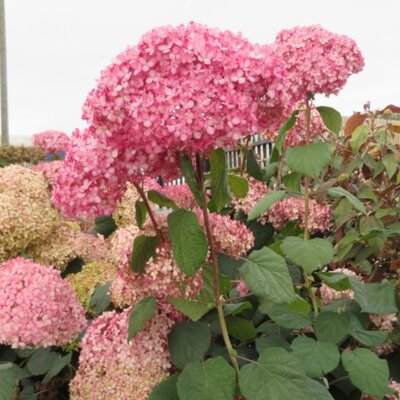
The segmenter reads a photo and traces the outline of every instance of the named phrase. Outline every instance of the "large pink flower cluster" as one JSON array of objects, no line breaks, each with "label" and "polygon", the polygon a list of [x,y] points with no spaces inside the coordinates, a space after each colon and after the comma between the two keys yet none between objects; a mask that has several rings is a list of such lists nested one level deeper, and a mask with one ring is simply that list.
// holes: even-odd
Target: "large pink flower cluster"
[{"label": "large pink flower cluster", "polygon": [[128,342],[128,322],[131,309],[127,309],[121,313],[107,312],[95,319],[88,329],[81,343],[81,351],[78,371],[70,386],[71,400],[146,400],[154,387],[167,376],[171,367],[167,337],[172,327],[180,317],[167,305],[159,305],[158,313],[133,339]]},{"label": "large pink flower cluster", "polygon": [[148,163],[153,164],[155,155],[170,157],[167,150],[207,153],[216,147],[228,147],[237,142],[240,138],[258,130],[257,110],[260,97],[268,95],[268,106],[272,108],[286,99],[285,72],[281,61],[276,58],[269,47],[254,45],[239,35],[193,23],[173,27],[167,26],[154,29],[143,36],[137,46],[129,48],[117,57],[113,64],[103,71],[97,88],[89,94],[84,107],[84,118],[95,127],[97,135],[103,135],[105,127],[120,137],[116,146],[128,146],[132,153],[132,162],[140,168],[143,163],[136,159],[136,152],[143,150]]},{"label": "large pink flower cluster", "polygon": [[0,265],[0,343],[10,345],[14,348],[23,348],[29,346],[39,346],[44,347],[65,344],[78,335],[86,326],[85,313],[68,282],[61,278],[59,272],[48,266],[43,266],[23,258],[15,258]]},{"label": "large pink flower cluster", "polygon": [[188,209],[193,209],[196,205],[194,197],[188,185],[185,183],[180,185],[176,184],[164,187],[158,190],[176,203],[178,207]]},{"label": "large pink flower cluster", "polygon": [[133,242],[135,237],[142,232],[135,227],[118,230],[113,238],[112,250],[118,269],[117,277],[113,280],[110,293],[113,303],[118,306],[121,307],[133,304],[147,296],[153,296],[159,299],[164,299],[169,296],[177,297],[181,296],[192,297],[196,295],[202,286],[201,277],[201,272],[194,277],[189,277],[182,273],[176,264],[171,251],[170,246],[166,243],[162,244],[157,250],[157,257],[148,261],[145,268],[145,273],[141,274],[135,273],[130,269],[129,262]]},{"label": "large pink flower cluster", "polygon": [[290,90],[293,97],[296,101],[304,99],[309,95],[314,95],[319,93],[327,95],[336,94],[345,84],[351,74],[360,72],[365,64],[363,58],[354,40],[346,36],[330,32],[317,25],[305,27],[297,27],[281,31],[277,36],[273,46],[274,53],[284,62],[290,82]]},{"label": "large pink flower cluster", "polygon": [[62,151],[66,151],[70,142],[70,139],[66,133],[55,130],[49,130],[44,132],[33,134],[33,145],[40,148],[47,154],[55,154]]},{"label": "large pink flower cluster", "polygon": [[[291,221],[297,221],[300,227],[304,229],[304,217],[305,203],[304,198],[296,198],[294,197],[285,199],[273,204],[269,210],[258,219],[260,222],[264,223],[268,222],[272,224],[275,229],[279,229],[287,223]],[[322,204],[313,199],[311,199],[309,203],[309,216],[308,225],[309,231],[313,233],[318,232],[322,232],[329,228],[332,214],[331,208],[326,204]]]}]

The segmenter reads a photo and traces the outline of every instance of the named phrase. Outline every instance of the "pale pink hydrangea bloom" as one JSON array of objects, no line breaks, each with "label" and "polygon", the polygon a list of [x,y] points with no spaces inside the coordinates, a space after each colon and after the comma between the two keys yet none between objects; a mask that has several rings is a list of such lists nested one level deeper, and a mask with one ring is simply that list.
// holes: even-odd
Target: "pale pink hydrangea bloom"
[{"label": "pale pink hydrangea bloom", "polygon": [[237,212],[242,212],[248,215],[261,198],[265,195],[270,191],[265,183],[254,179],[255,178],[248,177],[249,189],[246,197],[242,198],[234,198],[232,201],[232,205]]},{"label": "pale pink hydrangea bloom", "polygon": [[186,184],[165,186],[159,190],[164,195],[172,200],[176,203],[178,207],[188,209],[193,209],[196,205],[194,197],[188,185]]},{"label": "pale pink hydrangea bloom", "polygon": [[169,305],[159,305],[158,314],[132,339],[128,343],[128,322],[131,309],[127,309],[121,313],[111,312],[106,312],[94,320],[88,329],[81,343],[81,349],[78,372],[70,384],[71,400],[147,400],[154,386],[167,377],[172,366],[168,349],[168,334],[173,326],[180,317]]},{"label": "pale pink hydrangea bloom", "polygon": [[44,132],[33,134],[33,145],[40,148],[47,154],[55,154],[62,151],[66,151],[70,142],[70,139],[66,133],[60,131],[54,130],[49,130]]},{"label": "pale pink hydrangea bloom", "polygon": [[[267,212],[257,219],[262,223],[271,223],[275,229],[279,229],[290,221],[296,221],[299,223],[300,227],[304,229],[304,215],[305,203],[304,198],[297,198],[293,197],[285,199],[273,204]],[[322,204],[313,199],[310,199],[309,204],[309,216],[308,225],[309,231],[313,233],[318,232],[322,232],[329,228],[332,214],[331,208],[326,204]]]},{"label": "pale pink hydrangea bloom", "polygon": [[258,130],[257,110],[260,97],[267,94],[269,107],[273,108],[286,99],[285,72],[281,61],[276,58],[269,47],[254,45],[240,35],[192,23],[175,27],[166,26],[154,29],[143,36],[137,46],[129,48],[118,56],[112,65],[103,71],[98,83],[98,87],[89,94],[84,107],[84,118],[100,131],[105,127],[116,133],[123,127],[123,135],[130,141],[122,140],[121,143],[129,143],[128,147],[133,150],[143,149],[148,156],[161,153],[168,149],[208,153],[216,147],[227,147],[237,142],[240,138]]},{"label": "pale pink hydrangea bloom", "polygon": [[[323,303],[326,305],[333,303],[336,299],[352,299],[354,295],[353,289],[349,289],[342,291],[338,291],[330,287],[323,283],[319,290],[320,297]],[[357,277],[357,274],[353,271],[347,268],[338,268],[328,272],[337,273],[341,273],[345,275],[353,277]]]},{"label": "pale pink hydrangea bloom", "polygon": [[[391,314],[369,314],[370,319],[372,323],[377,329],[385,331],[392,332],[394,328],[397,321],[397,315],[393,313]],[[391,343],[390,338],[388,341],[380,345],[373,348],[374,352],[380,355],[388,355],[393,353],[398,347],[395,343]]]},{"label": "pale pink hydrangea bloom", "polygon": [[[247,254],[247,252],[251,250],[254,245],[254,235],[246,226],[239,221],[231,219],[229,216],[225,216],[214,213],[210,213],[209,216],[210,226],[214,241],[216,252],[226,254],[234,258],[238,258]],[[194,211],[198,218],[200,225],[204,227],[204,220],[202,211],[197,207]]]},{"label": "pale pink hydrangea bloom", "polygon": [[68,282],[62,279],[58,271],[49,266],[43,266],[23,258],[15,258],[0,265],[0,343],[10,345],[14,348],[22,348],[30,346],[38,346],[43,347],[66,344],[80,333],[86,326],[85,313]]},{"label": "pale pink hydrangea bloom", "polygon": [[317,25],[283,30],[278,34],[272,47],[276,55],[284,62],[290,82],[290,92],[296,101],[305,99],[308,94],[314,95],[319,93],[327,95],[337,94],[347,81],[351,74],[360,72],[365,64],[363,58],[354,40],[346,36],[330,32]]},{"label": "pale pink hydrangea bloom", "polygon": [[31,169],[37,172],[42,172],[44,176],[50,187],[52,187],[53,186],[55,181],[55,177],[58,171],[63,165],[63,161],[61,160],[56,160],[54,161],[41,163],[31,166]]},{"label": "pale pink hydrangea bloom", "polygon": [[[133,304],[147,296],[153,296],[159,299],[165,299],[169,296],[176,297],[194,297],[202,287],[201,269],[194,277],[187,276],[180,270],[176,263],[169,245],[165,242],[157,250],[157,256],[151,259],[146,263],[144,274],[139,274],[131,270],[128,262],[119,265],[117,276],[113,281],[111,287],[110,294],[112,301],[116,306],[121,307]],[[129,258],[132,247],[132,241],[126,250],[124,258]]]},{"label": "pale pink hydrangea bloom", "polygon": [[108,240],[110,244],[111,251],[112,263],[117,266],[128,263],[132,248],[133,244],[135,238],[144,233],[135,225],[130,225],[123,228],[119,228],[110,236]]}]

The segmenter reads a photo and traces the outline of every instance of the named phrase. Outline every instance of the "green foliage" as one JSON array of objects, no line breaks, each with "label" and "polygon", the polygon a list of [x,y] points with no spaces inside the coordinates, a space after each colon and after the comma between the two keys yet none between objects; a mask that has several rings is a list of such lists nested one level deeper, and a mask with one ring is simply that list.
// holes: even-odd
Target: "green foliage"
[{"label": "green foliage", "polygon": [[337,134],[339,134],[340,131],[342,126],[342,117],[340,113],[336,110],[333,108],[324,106],[320,106],[316,108],[318,111],[326,127],[331,131]]},{"label": "green foliage", "polygon": [[281,200],[285,197],[286,193],[285,191],[274,191],[267,193],[255,206],[251,211],[248,217],[248,220],[253,220],[257,218],[263,214],[275,203]]},{"label": "green foliage", "polygon": [[128,330],[128,341],[135,337],[144,327],[149,320],[153,318],[157,310],[157,305],[155,297],[145,297],[137,303],[133,307],[129,317]]},{"label": "green foliage", "polygon": [[95,232],[102,235],[106,238],[110,236],[117,228],[117,226],[113,217],[109,216],[99,216],[95,218]]},{"label": "green foliage", "polygon": [[249,185],[248,180],[243,177],[235,175],[229,174],[228,177],[228,184],[231,192],[238,198],[245,198],[247,194],[249,189]]},{"label": "green foliage", "polygon": [[179,374],[175,374],[170,376],[157,385],[149,396],[149,400],[179,400],[177,389],[176,385]]},{"label": "green foliage", "polygon": [[198,182],[195,171],[194,171],[191,159],[185,155],[181,154],[179,155],[181,170],[186,182],[191,190],[197,203],[201,208],[205,207],[204,201],[201,193],[201,189]]},{"label": "green foliage", "polygon": [[204,263],[208,252],[208,244],[204,232],[200,226],[196,216],[193,212],[182,209],[177,209],[168,215],[168,232],[172,247],[174,257],[179,268],[187,275],[194,275]]},{"label": "green foliage", "polygon": [[135,204],[135,217],[137,225],[140,229],[142,229],[147,217],[147,210],[145,205],[143,201],[138,200]]},{"label": "green foliage", "polygon": [[222,209],[231,199],[228,183],[228,175],[226,162],[225,158],[225,154],[224,150],[220,149],[215,149],[212,153],[210,157],[211,171],[211,191],[213,200],[215,205],[218,212],[222,210]]},{"label": "green foliage", "polygon": [[156,257],[156,250],[161,240],[156,236],[148,236],[142,235],[135,238],[131,255],[130,266],[131,270],[140,274],[145,271],[145,267],[148,261],[152,258]]},{"label": "green foliage", "polygon": [[89,304],[89,309],[94,315],[98,315],[105,311],[110,305],[111,301],[109,293],[111,282],[109,282],[103,285],[98,285],[95,289],[90,299]]},{"label": "green foliage", "polygon": [[168,197],[161,193],[155,190],[149,190],[147,194],[148,199],[154,203],[162,207],[173,208],[177,208],[177,206],[174,201],[168,198]]}]

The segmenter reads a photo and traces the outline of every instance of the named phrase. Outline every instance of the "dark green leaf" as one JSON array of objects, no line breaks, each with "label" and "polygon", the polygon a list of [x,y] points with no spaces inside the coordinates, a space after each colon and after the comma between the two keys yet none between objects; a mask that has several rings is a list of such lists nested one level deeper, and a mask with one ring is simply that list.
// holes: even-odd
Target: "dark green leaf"
[{"label": "dark green leaf", "polygon": [[286,193],[285,191],[273,191],[266,193],[266,194],[261,200],[260,199],[251,211],[248,217],[248,220],[252,220],[257,218],[261,215],[265,213],[273,204],[281,200],[285,197]]},{"label": "dark green leaf", "polygon": [[179,400],[233,400],[236,389],[236,381],[235,372],[231,366],[221,357],[208,359],[206,362],[195,361],[186,365],[183,371],[179,376],[177,385]]},{"label": "dark green leaf", "polygon": [[99,216],[95,218],[95,231],[99,234],[103,235],[106,238],[110,236],[117,228],[115,221],[112,216]]},{"label": "dark green leaf", "polygon": [[177,206],[175,202],[163,194],[155,190],[149,190],[147,194],[148,199],[154,203],[162,207],[173,208],[177,208]]},{"label": "dark green leaf", "polygon": [[153,390],[149,396],[148,400],[179,400],[177,391],[177,387],[176,387],[179,374],[175,374],[170,376],[157,385]]},{"label": "dark green leaf", "polygon": [[342,273],[336,272],[319,272],[321,273],[317,273],[318,277],[328,286],[338,291],[343,291],[351,288],[351,285],[348,276]]},{"label": "dark green leaf", "polygon": [[90,299],[88,310],[92,312],[96,315],[99,315],[107,309],[111,303],[109,292],[110,290],[111,282],[102,285],[98,285],[95,289]]},{"label": "dark green leaf", "polygon": [[200,322],[189,322],[181,321],[174,326],[168,337],[169,351],[171,355],[172,362],[181,369],[183,369],[185,365],[193,361],[198,361],[202,360],[210,345],[211,341],[211,333],[206,323]]},{"label": "dark green leaf", "polygon": [[290,308],[289,304],[275,304],[266,302],[262,302],[260,306],[260,311],[267,314],[272,320],[282,327],[289,329],[300,329],[305,328],[311,325],[311,320],[308,316],[304,316],[303,312],[297,312]]},{"label": "dark green leaf", "polygon": [[180,154],[179,159],[180,157],[180,164],[182,172],[185,178],[185,180],[191,190],[198,205],[202,208],[206,207],[205,206],[202,194],[201,193],[201,189],[198,182],[191,160],[187,155]]},{"label": "dark green leaf", "polygon": [[135,204],[135,217],[137,225],[140,228],[138,229],[142,229],[147,217],[147,210],[145,205],[143,201],[138,200]]},{"label": "dark green leaf", "polygon": [[224,305],[224,314],[225,316],[242,314],[243,311],[252,309],[252,304],[248,301],[243,301],[245,302],[233,303],[228,303]]},{"label": "dark green leaf", "polygon": [[181,312],[192,320],[195,321],[199,320],[200,318],[210,310],[211,306],[203,303],[195,299],[187,299],[183,297],[176,298],[169,296],[167,301],[174,306],[177,310]]},{"label": "dark green leaf", "polygon": [[286,162],[292,171],[296,172],[304,176],[308,176],[312,178],[317,178],[319,175],[329,163],[331,159],[329,147],[324,143],[319,142],[311,144],[295,146],[288,149],[286,155]]},{"label": "dark green leaf", "polygon": [[366,211],[365,207],[362,202],[349,192],[341,187],[336,187],[328,189],[328,194],[332,197],[338,198],[343,197],[345,197],[353,206],[356,210],[360,212],[365,214],[367,212]]},{"label": "dark green leaf", "polygon": [[246,197],[247,194],[249,189],[249,185],[248,180],[240,176],[234,175],[228,175],[228,182],[231,192],[238,198],[242,198]]},{"label": "dark green leaf", "polygon": [[0,400],[10,400],[14,399],[14,394],[15,388],[20,378],[18,371],[18,367],[14,364],[6,362],[8,363],[0,363]]},{"label": "dark green leaf", "polygon": [[135,238],[132,251],[130,262],[130,268],[135,272],[141,274],[145,271],[145,267],[148,261],[152,258],[156,257],[156,250],[161,240],[156,236],[146,236],[142,235]]},{"label": "dark green leaf", "polygon": [[259,181],[265,181],[265,177],[263,172],[256,159],[253,148],[252,150],[251,148],[247,153],[247,173],[252,177]]},{"label": "dark green leaf", "polygon": [[212,197],[214,201],[216,207],[217,213],[231,200],[231,196],[229,191],[228,180],[227,168],[225,156],[225,153],[223,149],[217,149],[212,152],[210,157],[211,171],[211,189]]},{"label": "dark green leaf", "polygon": [[283,125],[279,130],[278,135],[275,141],[275,146],[279,152],[279,154],[281,154],[286,139],[287,133],[294,125],[296,122],[296,118],[299,112],[298,110],[295,110],[291,115],[289,119],[285,121]]},{"label": "dark green leaf", "polygon": [[357,340],[361,343],[367,346],[372,347],[378,346],[383,343],[387,339],[388,335],[388,331],[371,331],[365,330],[360,327],[355,327],[351,330],[350,334]]},{"label": "dark green leaf", "polygon": [[172,247],[174,257],[179,268],[187,275],[193,276],[203,264],[205,262],[208,251],[208,244],[204,232],[200,226],[196,216],[193,212],[182,209],[178,209],[168,215],[168,232]]},{"label": "dark green leaf", "polygon": [[319,314],[316,320],[315,325],[315,330],[316,336],[319,341],[324,342],[339,343],[344,337],[350,333],[351,327],[351,320],[352,318],[350,312],[345,312],[339,313],[330,311],[326,311]]},{"label": "dark green leaf", "polygon": [[256,336],[256,331],[254,326],[251,320],[246,319],[237,317],[230,316],[226,318],[226,322],[229,334],[236,339],[242,342],[252,339]]},{"label": "dark green leaf", "polygon": [[308,378],[307,380],[308,384],[310,400],[334,400],[334,399],[331,395],[328,390],[324,385],[313,379]]},{"label": "dark green leaf", "polygon": [[297,173],[293,172],[284,176],[282,179],[283,183],[288,191],[293,192],[300,192],[301,189],[300,184],[300,180],[301,176]]},{"label": "dark green leaf", "polygon": [[57,358],[57,353],[52,352],[50,348],[38,348],[29,359],[27,363],[27,368],[32,375],[37,376],[46,374],[49,369],[51,365]]},{"label": "dark green leaf", "polygon": [[157,305],[155,297],[145,297],[134,305],[129,317],[128,332],[128,341],[135,337],[143,328],[149,320],[153,318],[157,310]]},{"label": "dark green leaf", "polygon": [[271,249],[265,247],[260,250],[253,251],[249,256],[247,261],[240,269],[240,273],[249,289],[256,295],[276,303],[283,303],[295,300],[295,296],[292,282],[285,260]]},{"label": "dark green leaf", "polygon": [[370,350],[362,348],[358,348],[353,351],[345,350],[342,354],[342,362],[344,367],[349,374],[351,382],[364,393],[381,398],[390,391],[388,390],[389,370],[387,361],[381,359],[374,353]]},{"label": "dark green leaf", "polygon": [[281,348],[272,348],[274,347],[263,350],[257,362],[248,364],[241,368],[239,379],[239,383],[242,395],[248,400],[283,399],[292,399],[295,392],[296,400],[310,400],[308,393],[308,386],[307,377],[298,359],[294,356]]},{"label": "dark green leaf", "polygon": [[306,272],[310,273],[328,264],[333,259],[334,253],[333,246],[326,239],[316,238],[307,241],[297,237],[286,237],[281,246],[282,250],[289,259],[303,268]]},{"label": "dark green leaf", "polygon": [[299,358],[307,374],[312,378],[316,378],[321,377],[333,370],[339,365],[340,359],[340,354],[338,348],[335,344],[331,343],[317,341],[312,338],[299,336],[292,342],[291,347],[295,356]]},{"label": "dark green leaf", "polygon": [[60,373],[67,365],[71,363],[72,353],[68,353],[67,355],[63,356],[57,356],[57,357],[52,363],[45,376],[43,380],[43,383],[49,383],[53,377],[54,377]]},{"label": "dark green leaf", "polygon": [[342,126],[342,119],[341,115],[338,111],[333,108],[324,106],[318,106],[317,109],[324,123],[324,124],[328,129],[338,135],[340,131]]}]

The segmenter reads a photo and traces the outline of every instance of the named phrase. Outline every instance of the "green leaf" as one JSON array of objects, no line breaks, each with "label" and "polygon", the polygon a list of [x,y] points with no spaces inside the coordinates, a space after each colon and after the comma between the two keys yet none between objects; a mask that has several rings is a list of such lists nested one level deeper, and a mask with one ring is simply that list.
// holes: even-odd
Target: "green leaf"
[{"label": "green leaf", "polygon": [[363,392],[372,396],[376,396],[381,399],[389,392],[388,386],[389,376],[389,368],[386,360],[381,359],[374,353],[370,350],[362,348],[358,348],[353,351],[345,350],[342,354],[342,362],[345,369],[349,374],[351,382],[359,389]]},{"label": "green leaf", "polygon": [[394,154],[386,154],[382,159],[382,161],[388,174],[388,178],[391,179],[394,175],[396,172],[399,165],[399,156]]},{"label": "green leaf", "polygon": [[92,312],[96,315],[98,315],[105,311],[110,305],[111,301],[109,293],[111,284],[111,282],[104,283],[106,284],[96,286],[96,287],[90,299],[88,310]]},{"label": "green leaf", "polygon": [[249,189],[249,185],[248,180],[240,176],[234,175],[228,175],[228,182],[231,192],[238,198],[242,198],[246,197]]},{"label": "green leaf", "polygon": [[287,305],[289,309],[290,310],[294,312],[302,315],[306,317],[308,317],[309,314],[311,310],[311,308],[308,302],[303,298],[298,295],[296,295],[296,299],[292,302],[288,304]]},{"label": "green leaf", "polygon": [[295,356],[299,358],[308,376],[315,378],[321,377],[335,369],[339,365],[340,359],[340,354],[338,348],[334,343],[320,342],[308,337],[304,336],[303,337],[299,336],[292,342],[291,347]]},{"label": "green leaf", "polygon": [[[18,400],[37,400],[37,395],[35,392],[35,388],[32,383],[31,385],[24,386],[24,387],[18,396]],[[4,400],[3,399],[1,396],[1,392],[0,394],[0,399]]]},{"label": "green leaf", "polygon": [[321,273],[317,273],[318,277],[328,286],[333,289],[337,291],[343,291],[351,288],[351,285],[348,276],[342,273],[334,272],[319,272]]},{"label": "green leaf", "polygon": [[57,357],[52,363],[45,376],[43,380],[43,383],[49,383],[53,377],[54,377],[60,373],[67,365],[71,363],[72,355],[72,353],[68,353],[67,355],[63,356],[57,356]]},{"label": "green leaf", "polygon": [[177,206],[175,202],[163,194],[155,190],[149,190],[147,194],[148,199],[154,203],[162,207],[171,208],[177,208]]},{"label": "green leaf", "polygon": [[229,334],[233,337],[241,342],[244,342],[253,338],[256,336],[256,331],[252,321],[247,319],[236,317],[230,316],[226,318],[226,323]]},{"label": "green leaf", "polygon": [[117,228],[115,221],[112,216],[97,216],[95,219],[95,231],[99,234],[103,235],[106,238],[110,236]]},{"label": "green leaf", "polygon": [[280,155],[281,153],[286,139],[287,133],[294,125],[296,122],[296,118],[299,112],[298,110],[295,110],[291,115],[289,119],[285,121],[283,125],[279,130],[278,135],[275,141],[275,146],[279,152]]},{"label": "green leaf", "polygon": [[179,268],[187,275],[193,276],[203,264],[206,259],[208,251],[208,245],[207,240],[203,231],[199,224],[196,216],[193,212],[182,209],[177,209],[168,215],[168,232],[172,247],[173,254]]},{"label": "green leaf", "polygon": [[370,331],[362,329],[362,327],[353,327],[350,333],[353,337],[361,343],[367,346],[372,347],[378,346],[383,343],[384,343],[388,336],[388,331]]},{"label": "green leaf", "polygon": [[265,176],[263,172],[256,159],[253,149],[249,149],[247,153],[247,160],[246,165],[247,163],[246,169],[248,174],[255,179],[259,181],[265,181]]},{"label": "green leaf", "polygon": [[317,381],[313,379],[307,378],[310,400],[334,400],[334,399],[331,395],[328,390],[324,385]]},{"label": "green leaf", "polygon": [[252,303],[248,301],[243,301],[245,302],[232,303],[228,303],[224,305],[224,316],[235,315],[241,314],[243,311],[252,309]]},{"label": "green leaf", "polygon": [[30,373],[35,376],[47,374],[46,373],[49,369],[51,365],[57,358],[57,354],[54,352],[52,352],[50,348],[38,348],[29,359],[27,363],[27,367]]},{"label": "green leaf", "polygon": [[364,284],[354,277],[349,277],[354,293],[354,298],[358,303],[360,305],[363,312],[371,313],[384,314],[396,313],[398,309],[396,305],[395,294],[395,286],[393,282],[387,281],[376,283],[370,283]]},{"label": "green leaf", "polygon": [[145,297],[134,305],[129,317],[128,330],[128,341],[135,337],[143,328],[149,320],[153,318],[157,310],[157,305],[155,297]]},{"label": "green leaf", "polygon": [[168,337],[169,352],[173,363],[182,370],[186,364],[194,361],[198,361],[202,360],[210,345],[211,341],[211,333],[206,323],[202,322],[191,322],[181,321],[174,326]]},{"label": "green leaf", "polygon": [[294,237],[286,237],[281,246],[282,250],[289,259],[303,268],[306,272],[310,273],[328,264],[333,259],[334,253],[333,246],[326,239],[316,238],[309,240],[303,240],[302,238]]},{"label": "green leaf", "polygon": [[14,400],[14,391],[17,384],[20,378],[18,372],[18,368],[15,364],[9,363],[0,363],[0,400]]},{"label": "green leaf", "polygon": [[337,344],[350,332],[352,316],[349,312],[345,312],[339,313],[330,311],[326,311],[319,314],[315,322],[315,333],[318,340],[322,342],[329,342]]},{"label": "green leaf", "polygon": [[301,176],[297,173],[293,172],[284,176],[282,179],[282,181],[288,191],[295,192],[301,192],[300,181]]},{"label": "green leaf", "polygon": [[364,125],[359,125],[353,132],[351,136],[350,143],[353,153],[353,154],[357,154],[359,151],[361,147],[368,139],[368,137],[370,133],[370,129],[369,127]]},{"label": "green leaf", "polygon": [[249,289],[256,295],[276,303],[283,303],[295,300],[295,295],[292,282],[285,260],[271,249],[265,247],[260,250],[253,251],[248,257],[248,261],[243,264],[239,271]]},{"label": "green leaf", "polygon": [[334,219],[336,223],[337,228],[338,228],[353,218],[357,216],[357,214],[353,208],[352,204],[345,198],[342,198],[338,203],[333,213]]},{"label": "green leaf", "polygon": [[299,173],[299,174],[313,178],[317,178],[324,169],[329,163],[331,159],[329,147],[325,143],[319,142],[306,145],[301,145],[289,148],[286,154],[286,162],[292,171]]},{"label": "green leaf", "polygon": [[[209,296],[210,300],[214,300],[214,274],[212,264],[208,264],[203,267],[202,274],[202,279],[204,286],[203,290],[206,291]],[[221,295],[225,295],[229,293],[232,288],[232,286],[230,278],[226,276],[219,274],[219,287]]]},{"label": "green leaf", "polygon": [[178,379],[177,385],[179,400],[233,400],[236,389],[236,381],[235,372],[231,366],[221,357],[218,357],[209,359],[205,362],[195,361],[186,365]]},{"label": "green leaf", "polygon": [[169,303],[173,305],[177,310],[181,312],[192,320],[195,321],[199,320],[202,316],[208,312],[211,307],[207,304],[205,304],[195,299],[188,299],[181,297],[176,298],[169,296],[167,299]]},{"label": "green leaf", "polygon": [[325,126],[331,131],[336,134],[339,134],[342,127],[342,119],[341,115],[338,111],[333,108],[324,106],[318,106],[317,109],[323,121]]},{"label": "green leaf", "polygon": [[281,200],[285,197],[286,193],[286,191],[272,191],[267,193],[261,198],[250,212],[249,217],[248,215],[248,220],[253,220],[257,218],[261,215],[265,213],[273,204]]},{"label": "green leaf", "polygon": [[203,198],[199,184],[197,180],[195,171],[194,171],[191,159],[185,155],[181,154],[179,156],[181,170],[185,178],[185,180],[192,192],[196,201],[200,208],[204,208],[205,206]]},{"label": "green leaf", "polygon": [[142,235],[135,238],[132,251],[130,262],[130,266],[131,270],[140,274],[141,274],[145,271],[145,267],[150,258],[156,258],[156,250],[161,240],[156,236],[146,236]]},{"label": "green leaf", "polygon": [[217,213],[231,200],[231,196],[229,191],[228,180],[227,168],[225,156],[225,153],[223,149],[215,149],[211,154],[210,158],[211,172],[211,189],[212,197],[214,201],[216,207]]},{"label": "green leaf", "polygon": [[260,306],[260,312],[268,314],[271,320],[272,320],[278,324],[278,325],[287,329],[300,329],[305,328],[311,325],[311,320],[301,312],[294,311],[288,304],[277,304],[262,302]]},{"label": "green leaf", "polygon": [[281,348],[272,348],[274,347],[263,350],[257,362],[251,363],[244,366],[240,369],[239,383],[242,395],[248,400],[282,399],[291,399],[295,393],[296,400],[310,400],[308,393],[308,384],[306,375],[299,360],[294,356]]},{"label": "green leaf", "polygon": [[177,391],[177,387],[176,387],[179,374],[174,374],[165,379],[154,388],[149,397],[148,400],[179,400]]},{"label": "green leaf", "polygon": [[366,214],[366,209],[362,202],[349,192],[341,187],[336,187],[328,189],[328,194],[332,197],[336,198],[345,197],[352,205],[356,210],[362,213]]},{"label": "green leaf", "polygon": [[147,210],[145,205],[143,201],[138,200],[135,204],[135,217],[137,225],[140,228],[138,229],[142,229],[147,217]]}]

